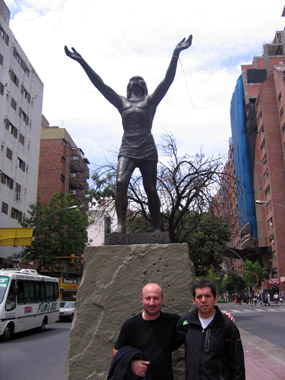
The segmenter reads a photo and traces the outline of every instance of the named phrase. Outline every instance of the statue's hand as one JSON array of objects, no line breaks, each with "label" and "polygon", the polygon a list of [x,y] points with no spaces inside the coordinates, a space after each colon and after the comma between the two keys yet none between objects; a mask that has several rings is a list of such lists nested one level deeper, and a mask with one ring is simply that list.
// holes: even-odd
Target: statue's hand
[{"label": "statue's hand", "polygon": [[70,51],[67,47],[67,46],[64,47],[66,55],[75,60],[78,61],[82,60],[82,56],[72,47],[72,51]]},{"label": "statue's hand", "polygon": [[190,35],[187,39],[185,38],[180,41],[176,46],[175,51],[176,53],[180,53],[180,51],[187,49],[191,46],[192,42],[192,35]]}]

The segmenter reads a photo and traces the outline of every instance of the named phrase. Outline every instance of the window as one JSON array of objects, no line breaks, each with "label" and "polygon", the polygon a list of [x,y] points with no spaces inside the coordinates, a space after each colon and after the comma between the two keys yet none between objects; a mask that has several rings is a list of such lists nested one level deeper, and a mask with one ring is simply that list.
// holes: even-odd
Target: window
[{"label": "window", "polygon": [[16,183],[15,190],[18,194],[19,193],[21,192],[21,185],[18,183]]},{"label": "window", "polygon": [[5,123],[6,129],[16,138],[17,138],[18,132],[17,128],[7,119],[6,118]]},{"label": "window", "polygon": [[17,104],[14,98],[12,96],[11,101],[11,106],[16,112]]},{"label": "window", "polygon": [[260,146],[260,148],[262,151],[265,146],[265,140],[264,138]]},{"label": "window", "polygon": [[2,38],[5,42],[7,46],[9,43],[9,37],[0,24],[0,37],[2,37]]},{"label": "window", "polygon": [[24,173],[25,171],[26,165],[24,161],[20,158],[18,157],[17,163],[17,167],[20,168]]},{"label": "window", "polygon": [[12,160],[13,153],[12,150],[7,147],[6,150],[6,157],[11,160]]},{"label": "window", "polygon": [[14,180],[8,176],[3,172],[1,174],[1,183],[7,186],[11,189],[13,189],[14,185]]},{"label": "window", "polygon": [[61,182],[65,183],[65,177],[62,173],[61,176]]},{"label": "window", "polygon": [[263,132],[264,134],[264,125],[262,124],[259,131],[259,135],[260,137]]},{"label": "window", "polygon": [[24,145],[25,141],[25,139],[24,134],[23,136],[20,132],[19,136],[19,140],[22,145]]},{"label": "window", "polygon": [[58,285],[56,282],[44,282],[36,281],[22,280],[18,280],[17,285],[19,289],[18,300],[18,304],[22,304],[35,303],[44,302],[55,301],[59,298]]},{"label": "window", "polygon": [[19,85],[19,80],[15,73],[14,73],[12,69],[9,70],[10,77],[13,83],[17,86]]},{"label": "window", "polygon": [[20,117],[25,123],[27,126],[29,123],[29,118],[27,114],[23,111],[21,107],[19,109],[19,115]]},{"label": "window", "polygon": [[0,54],[0,65],[3,65],[3,57],[1,53]]},{"label": "window", "polygon": [[265,196],[268,196],[270,193],[270,185],[268,185],[265,190]]},{"label": "window", "polygon": [[4,202],[2,202],[2,208],[1,209],[2,213],[6,214],[7,216],[8,214],[8,204]]},{"label": "window", "polygon": [[263,166],[267,164],[267,156],[266,153],[262,159],[262,164]]},{"label": "window", "polygon": [[280,115],[282,118],[284,111],[283,106],[280,110]]},{"label": "window", "polygon": [[273,226],[273,217],[272,217],[267,221],[269,222],[267,222],[269,227],[272,228]]},{"label": "window", "polygon": [[280,102],[282,97],[282,93],[280,92],[279,91],[278,100]]},{"label": "window", "polygon": [[0,81],[0,94],[3,95],[4,93],[4,86]]},{"label": "window", "polygon": [[22,221],[23,215],[23,213],[22,212],[18,210],[13,207],[12,206],[11,213],[11,218],[16,219],[19,221]]},{"label": "window", "polygon": [[31,100],[31,95],[29,93],[22,84],[21,89],[21,93],[28,102],[29,104]]},{"label": "window", "polygon": [[263,175],[264,183],[267,177],[268,179],[269,173],[268,168],[267,168],[264,173]]}]

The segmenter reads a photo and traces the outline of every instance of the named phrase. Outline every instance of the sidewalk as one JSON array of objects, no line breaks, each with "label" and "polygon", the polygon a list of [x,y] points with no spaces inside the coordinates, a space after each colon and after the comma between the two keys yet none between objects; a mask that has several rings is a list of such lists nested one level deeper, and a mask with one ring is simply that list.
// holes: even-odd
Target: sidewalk
[{"label": "sidewalk", "polygon": [[268,341],[248,333],[246,330],[239,328],[242,340],[245,358],[246,376],[246,380],[278,380],[285,379],[285,350],[280,347],[273,344]]}]

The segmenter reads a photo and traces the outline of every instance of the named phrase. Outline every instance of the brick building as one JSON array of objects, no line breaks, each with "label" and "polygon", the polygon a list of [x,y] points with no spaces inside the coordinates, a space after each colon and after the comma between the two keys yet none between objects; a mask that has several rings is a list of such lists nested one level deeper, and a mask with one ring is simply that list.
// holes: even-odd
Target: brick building
[{"label": "brick building", "polygon": [[[10,12],[3,0],[0,0],[0,113],[1,117],[0,134],[0,142],[1,146],[0,153],[0,207],[0,228],[16,228],[20,227],[19,221],[25,216],[30,204],[36,204],[37,193],[39,150],[41,127],[41,120],[43,96],[43,84],[9,27],[10,17]],[[0,252],[0,259],[16,254],[21,253],[21,247],[7,246],[2,246]]]},{"label": "brick building", "polygon": [[[237,186],[229,188],[230,198],[237,195],[237,202],[239,233],[238,239],[232,240],[232,248],[238,250],[241,257],[259,259],[268,271],[269,280],[267,286],[278,285],[281,291],[285,291],[285,236],[284,232],[285,222],[285,84],[285,31],[277,31],[272,42],[263,46],[263,55],[253,58],[252,64],[242,65],[242,74],[238,80],[232,99],[231,106],[232,152],[225,167],[225,171],[235,175]],[[227,209],[234,215],[234,210],[230,204]]]},{"label": "brick building", "polygon": [[89,168],[88,167],[89,162],[80,148],[78,148],[66,130],[66,129],[58,127],[51,127],[44,116],[42,118],[42,127],[40,141],[40,155],[39,166],[38,189],[38,196],[43,203],[49,202],[52,196],[57,193],[65,194],[69,194],[77,203],[81,204],[86,202],[85,196],[88,189]]}]

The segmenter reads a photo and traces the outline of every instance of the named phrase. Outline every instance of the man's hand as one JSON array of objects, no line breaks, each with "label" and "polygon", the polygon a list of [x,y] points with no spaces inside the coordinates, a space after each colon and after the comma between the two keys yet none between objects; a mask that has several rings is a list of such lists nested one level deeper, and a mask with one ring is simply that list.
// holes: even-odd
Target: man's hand
[{"label": "man's hand", "polygon": [[145,377],[148,366],[150,362],[141,360],[134,360],[133,362],[132,360],[131,366],[132,372],[136,375],[141,377]]},{"label": "man's hand", "polygon": [[223,314],[227,316],[231,321],[235,323],[235,319],[234,318],[231,314],[227,312],[223,312]]}]

